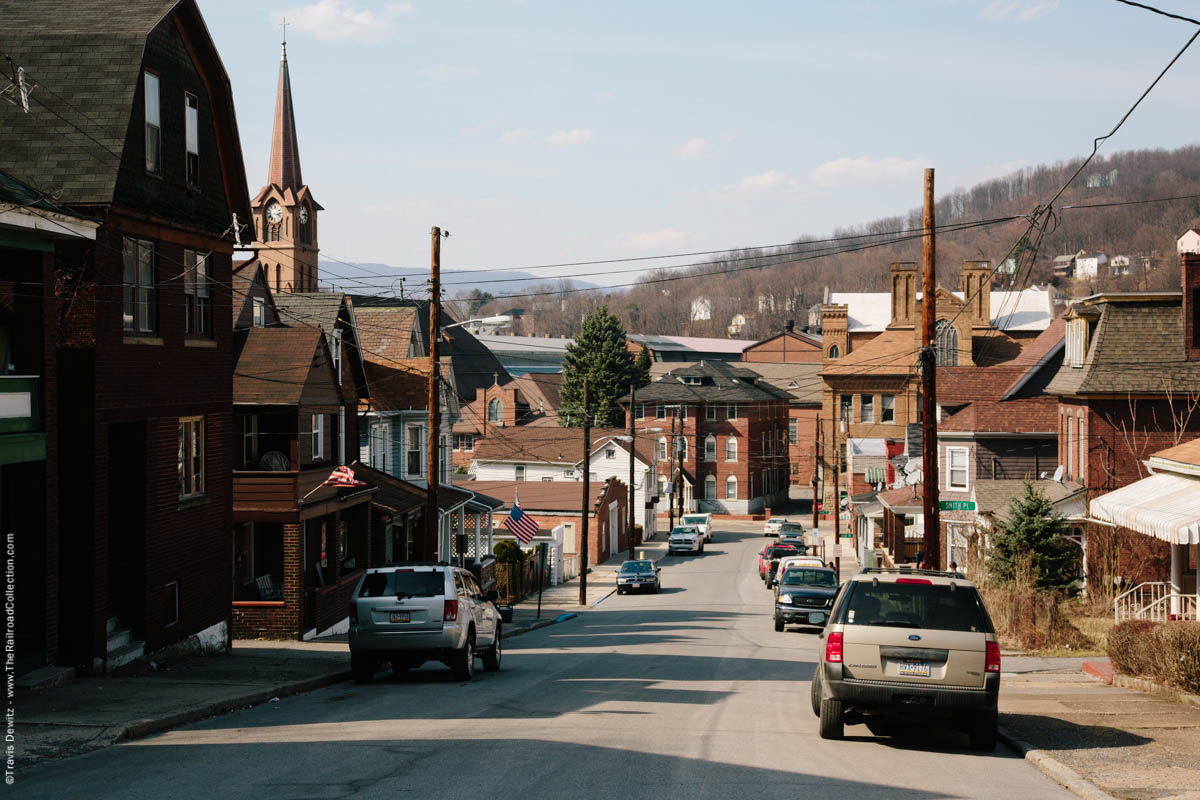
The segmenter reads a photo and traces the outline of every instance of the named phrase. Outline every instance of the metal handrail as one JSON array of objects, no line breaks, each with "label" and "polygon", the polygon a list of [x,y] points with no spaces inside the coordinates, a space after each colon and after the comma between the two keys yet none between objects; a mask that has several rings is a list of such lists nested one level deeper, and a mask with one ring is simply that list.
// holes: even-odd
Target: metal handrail
[{"label": "metal handrail", "polygon": [[1163,622],[1171,619],[1171,601],[1173,597],[1177,598],[1179,605],[1179,616],[1185,619],[1196,619],[1200,613],[1200,603],[1195,595],[1187,594],[1172,595],[1170,583],[1162,581],[1140,583],[1114,598],[1114,622],[1132,619],[1141,619]]}]

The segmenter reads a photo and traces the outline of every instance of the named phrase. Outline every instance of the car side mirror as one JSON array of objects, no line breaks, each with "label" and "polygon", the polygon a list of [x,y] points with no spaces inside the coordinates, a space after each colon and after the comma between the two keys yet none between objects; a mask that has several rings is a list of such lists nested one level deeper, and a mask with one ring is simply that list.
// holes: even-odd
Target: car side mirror
[{"label": "car side mirror", "polygon": [[495,602],[499,597],[498,591],[494,589],[491,589],[486,592],[484,596],[487,601]]}]

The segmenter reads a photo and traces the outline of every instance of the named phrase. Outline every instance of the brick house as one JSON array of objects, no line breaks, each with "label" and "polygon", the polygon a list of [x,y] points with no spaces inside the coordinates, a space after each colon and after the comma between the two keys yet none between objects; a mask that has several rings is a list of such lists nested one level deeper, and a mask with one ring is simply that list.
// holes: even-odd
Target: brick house
[{"label": "brick house", "polygon": [[[841,490],[852,495],[870,490],[864,470],[847,474],[846,439],[883,439],[882,451],[892,442],[907,442],[908,427],[920,421],[917,355],[921,345],[921,302],[917,264],[905,262],[892,264],[890,293],[832,294],[831,302],[822,306],[822,406],[820,430],[822,498],[827,508],[834,505],[832,481],[825,478],[824,469],[835,463],[834,452],[838,452]],[[938,328],[936,342],[939,366],[975,367],[996,365],[1014,359],[1053,319],[1053,292],[1034,289],[1012,292],[992,291],[989,262],[966,261],[960,273],[960,289],[955,293],[939,287],[934,298]]]},{"label": "brick house", "polygon": [[559,426],[558,409],[560,404],[561,374],[528,373],[503,384],[496,381],[490,386],[476,388],[475,400],[463,406],[453,425],[452,459],[455,467],[469,468],[475,457],[475,445],[491,433],[508,433],[515,427],[555,427]]},{"label": "brick house", "polygon": [[31,0],[5,9],[6,49],[32,81],[54,90],[36,94],[29,114],[6,103],[0,111],[5,137],[0,169],[54,194],[57,203],[101,220],[94,242],[82,240],[60,259],[58,369],[59,485],[73,487],[59,501],[59,551],[82,556],[61,563],[57,662],[100,671],[193,635],[213,644],[228,640],[230,583],[231,330],[213,320],[214,310],[229,307],[233,216],[248,221],[250,210],[229,79],[194,1],[74,4],[66,21],[59,2]]},{"label": "brick house", "polygon": [[[1067,477],[1086,485],[1090,499],[1148,476],[1145,460],[1153,453],[1194,438],[1200,431],[1200,328],[1196,316],[1200,301],[1200,254],[1180,254],[1182,293],[1118,293],[1094,295],[1075,302],[1066,316],[1067,329],[1064,361],[1045,391],[1058,397],[1058,461]],[[1088,536],[1098,544],[1088,556],[1109,559],[1103,570],[1130,580],[1156,580],[1166,574],[1169,549],[1164,541],[1118,532],[1114,541],[1100,546],[1111,534],[1097,526],[1089,526]]]},{"label": "brick house", "polygon": [[[667,495],[667,487],[678,480],[684,482],[684,511],[696,509],[724,514],[755,514],[788,499],[788,407],[792,396],[770,384],[752,369],[721,361],[701,361],[693,365],[676,367],[637,391],[634,415],[636,428],[657,442],[656,466],[660,497]],[[670,445],[673,429],[683,456]],[[686,495],[696,489],[699,496],[693,503]],[[630,397],[618,401],[628,410]],[[682,463],[683,475],[679,475],[678,464]]]},{"label": "brick house", "polygon": [[[566,556],[580,553],[582,488],[580,482],[556,481],[552,482],[484,481],[475,480],[458,483],[456,488],[482,494],[503,503],[495,512],[494,518],[498,525],[512,507],[514,499],[518,499],[522,510],[536,522],[544,534],[561,524],[565,529],[563,552]],[[617,478],[591,483],[587,506],[589,525],[588,536],[589,564],[601,563],[629,548],[626,502],[628,495],[625,484]]]},{"label": "brick house", "polygon": [[16,608],[15,636],[16,650],[15,671],[17,675],[55,663],[58,647],[59,606],[58,445],[56,374],[57,333],[54,290],[57,243],[94,239],[97,223],[87,217],[63,212],[28,188],[0,171],[0,339],[4,342],[0,356],[0,528],[10,534],[17,567],[14,590],[20,601]]}]

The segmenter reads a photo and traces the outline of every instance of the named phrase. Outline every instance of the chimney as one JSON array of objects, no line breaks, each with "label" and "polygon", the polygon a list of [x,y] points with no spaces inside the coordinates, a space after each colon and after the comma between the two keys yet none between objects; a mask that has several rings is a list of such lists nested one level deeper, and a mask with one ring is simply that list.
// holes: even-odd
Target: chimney
[{"label": "chimney", "polygon": [[795,324],[794,320],[788,319],[785,324],[785,331],[789,333],[794,332]]},{"label": "chimney", "polygon": [[991,266],[989,261],[969,261],[964,261],[960,274],[960,290],[962,291],[968,319],[970,319],[973,327],[990,327]]},{"label": "chimney", "polygon": [[899,262],[891,264],[891,322],[889,327],[902,327],[915,325],[916,315],[917,268],[916,262]]},{"label": "chimney", "polygon": [[844,357],[849,352],[848,330],[848,305],[828,305],[822,304],[821,309],[821,318],[824,353],[824,358],[826,362]]},{"label": "chimney", "polygon": [[1180,253],[1181,269],[1184,350],[1187,361],[1200,361],[1200,308],[1200,253]]}]

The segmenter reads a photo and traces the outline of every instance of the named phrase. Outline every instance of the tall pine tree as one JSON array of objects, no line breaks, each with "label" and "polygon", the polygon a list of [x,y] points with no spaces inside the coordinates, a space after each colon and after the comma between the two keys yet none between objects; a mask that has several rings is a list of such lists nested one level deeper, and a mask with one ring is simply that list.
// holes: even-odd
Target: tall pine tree
[{"label": "tall pine tree", "polygon": [[1011,500],[1007,522],[998,529],[991,558],[991,566],[995,575],[1004,581],[1011,581],[1022,563],[1027,561],[1036,575],[1035,585],[1039,590],[1066,589],[1078,577],[1071,543],[1066,539],[1067,529],[1063,519],[1055,510],[1047,496],[1027,481],[1022,495]]},{"label": "tall pine tree", "polygon": [[622,423],[623,413],[616,401],[629,392],[630,384],[639,380],[632,355],[627,349],[624,330],[618,319],[608,311],[607,306],[602,306],[584,316],[581,332],[566,349],[561,390],[560,424],[575,427],[582,427],[583,385],[585,377],[588,382],[589,403],[593,413],[593,424],[602,427],[615,427]]},{"label": "tall pine tree", "polygon": [[636,383],[639,388],[646,385],[650,382],[650,371],[652,360],[647,347],[644,343],[635,363],[635,377]]}]

